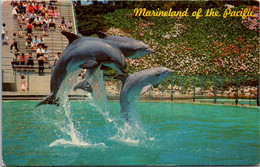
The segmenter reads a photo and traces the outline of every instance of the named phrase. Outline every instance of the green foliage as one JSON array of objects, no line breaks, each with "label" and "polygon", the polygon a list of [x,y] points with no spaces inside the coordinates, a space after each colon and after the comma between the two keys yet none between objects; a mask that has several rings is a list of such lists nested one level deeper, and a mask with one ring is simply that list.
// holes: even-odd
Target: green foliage
[{"label": "green foliage", "polygon": [[[140,70],[158,66],[164,66],[175,70],[177,75],[209,75],[213,76],[217,75],[228,76],[248,76],[257,74],[259,67],[259,58],[258,51],[259,45],[258,32],[250,29],[242,24],[242,17],[228,17],[224,19],[222,16],[218,17],[202,17],[198,19],[191,17],[134,17],[133,13],[133,9],[137,7],[150,9],[166,9],[173,8],[173,10],[184,10],[189,7],[189,12],[195,11],[199,8],[203,8],[204,16],[207,10],[215,6],[214,10],[223,14],[225,8],[220,8],[227,2],[205,1],[187,1],[183,2],[177,1],[168,1],[152,3],[145,1],[124,1],[118,2],[114,5],[112,4],[83,6],[77,9],[77,15],[80,34],[87,35],[89,31],[94,29],[103,30],[107,30],[111,27],[118,28],[131,36],[135,39],[140,40],[146,43],[156,52],[141,58],[127,60],[127,69],[128,73],[133,73]],[[104,72],[107,75],[115,75],[118,73],[114,70],[109,70]],[[207,87],[214,85],[213,81],[209,81],[205,83]],[[250,3],[248,2],[232,2],[240,5]],[[239,10],[247,6],[240,6],[231,10]],[[224,81],[231,84],[235,82],[227,80]],[[189,80],[188,85],[192,84],[193,80]]]},{"label": "green foliage", "polygon": [[119,8],[120,7],[112,4],[97,4],[99,5],[94,5],[80,6],[76,8],[76,11],[78,23],[78,28],[80,33],[84,35],[88,35],[91,30],[103,30],[107,25],[108,24],[104,23],[104,14],[115,11],[115,10]]}]

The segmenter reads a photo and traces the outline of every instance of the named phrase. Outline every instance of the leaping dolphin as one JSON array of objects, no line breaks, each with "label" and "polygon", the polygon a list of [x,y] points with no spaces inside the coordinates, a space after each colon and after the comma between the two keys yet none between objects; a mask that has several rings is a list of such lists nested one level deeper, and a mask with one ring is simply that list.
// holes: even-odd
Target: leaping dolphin
[{"label": "leaping dolphin", "polygon": [[155,51],[148,46],[148,45],[141,41],[126,37],[120,36],[111,36],[106,34],[106,33],[99,31],[92,31],[92,33],[98,35],[98,37],[106,40],[107,41],[111,42],[116,45],[118,46],[118,47],[123,53],[126,59],[127,58],[138,58],[154,52]]},{"label": "leaping dolphin", "polygon": [[115,78],[122,80],[123,84],[120,95],[120,109],[123,116],[128,122],[129,120],[129,113],[130,109],[138,99],[138,95],[144,93],[149,90],[149,88],[153,86],[158,84],[166,78],[172,75],[173,71],[165,67],[156,67],[137,72],[130,75],[126,78],[121,76]]},{"label": "leaping dolphin", "polygon": [[[100,31],[92,31],[89,35],[93,34],[97,34],[99,38],[100,38],[112,43],[118,47],[122,52],[126,59],[127,58],[136,58],[141,57],[154,52],[148,45],[141,41],[126,37],[118,36],[110,36]],[[81,89],[86,90],[84,86],[85,85],[90,85],[87,83],[83,83],[88,81],[84,80],[83,80],[73,87],[73,90]],[[102,64],[101,69],[105,69],[104,64],[103,66]]]},{"label": "leaping dolphin", "polygon": [[64,31],[61,33],[66,36],[69,40],[69,44],[64,51],[61,56],[55,67],[52,75],[50,84],[51,88],[51,94],[41,102],[37,106],[44,104],[54,104],[58,105],[58,100],[56,95],[63,81],[68,74],[81,68],[86,69],[88,74],[85,77],[85,81],[87,81],[101,65],[104,64],[113,68],[122,74],[126,74],[125,68],[126,68],[124,55],[118,47],[112,43],[103,39],[92,37],[81,37],[71,33]]}]

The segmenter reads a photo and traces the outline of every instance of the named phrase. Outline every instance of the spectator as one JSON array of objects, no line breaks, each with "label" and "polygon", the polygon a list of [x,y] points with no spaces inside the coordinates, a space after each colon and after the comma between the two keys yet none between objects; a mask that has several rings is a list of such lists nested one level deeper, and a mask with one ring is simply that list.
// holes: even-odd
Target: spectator
[{"label": "spectator", "polygon": [[53,10],[51,6],[49,6],[48,9],[48,17],[52,17],[54,14],[53,15]]},{"label": "spectator", "polygon": [[22,34],[23,36],[23,32],[22,25],[19,25],[18,34],[19,39],[21,36]]},{"label": "spectator", "polygon": [[17,17],[17,18],[18,23],[21,23],[22,19],[22,17],[20,13],[19,13]]},{"label": "spectator", "polygon": [[19,53],[19,50],[17,46],[17,40],[16,33],[13,33],[13,41],[10,47],[10,51],[12,54],[13,45],[15,48],[17,53],[18,51]]},{"label": "spectator", "polygon": [[45,38],[44,40],[43,36],[42,34],[39,38],[39,45],[43,46],[41,47],[44,48],[45,44],[44,45],[45,41]]},{"label": "spectator", "polygon": [[2,46],[4,43],[4,41],[7,36],[7,31],[8,33],[6,26],[6,25],[4,22],[2,25]]},{"label": "spectator", "polygon": [[17,66],[18,68],[19,62],[18,57],[19,53],[15,53],[15,56],[14,56],[12,61],[11,62],[13,70],[16,71]]},{"label": "spectator", "polygon": [[42,35],[48,36],[48,23],[46,19],[44,20],[43,21],[43,34]]},{"label": "spectator", "polygon": [[43,46],[39,46],[39,47],[36,52],[37,58],[38,59],[41,55],[43,57],[45,52],[43,48],[41,47]]},{"label": "spectator", "polygon": [[73,26],[73,24],[71,20],[70,20],[68,24],[68,28],[71,30]]},{"label": "spectator", "polygon": [[30,14],[30,17],[29,22],[33,23],[37,16],[34,11]]},{"label": "spectator", "polygon": [[22,92],[25,92],[27,88],[27,83],[25,79],[25,76],[23,75],[22,74],[20,83]]},{"label": "spectator", "polygon": [[23,23],[26,19],[26,16],[24,12],[23,12],[21,16]]},{"label": "spectator", "polygon": [[35,51],[37,49],[39,44],[39,40],[38,39],[36,34],[33,40],[33,47]]},{"label": "spectator", "polygon": [[19,62],[20,67],[25,67],[26,59],[26,57],[24,53],[22,53],[20,57]]},{"label": "spectator", "polygon": [[22,5],[22,13],[26,13],[26,10],[27,6],[26,2],[23,2]]},{"label": "spectator", "polygon": [[30,14],[29,13],[25,13],[24,16],[25,23],[28,23],[30,19]]},{"label": "spectator", "polygon": [[11,1],[10,5],[12,5],[14,7],[18,5],[17,1]]},{"label": "spectator", "polygon": [[55,20],[52,16],[50,20],[49,18],[49,28],[54,27],[54,29],[56,29]]},{"label": "spectator", "polygon": [[32,49],[33,47],[33,45],[32,40],[33,40],[30,34],[28,34],[28,36],[26,40],[26,50],[29,44]]},{"label": "spectator", "polygon": [[29,13],[34,11],[34,8],[31,2],[27,7],[28,8],[27,12]]},{"label": "spectator", "polygon": [[57,62],[59,59],[61,55],[61,54],[62,53],[58,52],[54,59],[55,60],[51,62],[50,65],[52,68],[53,70],[55,66],[57,63]]},{"label": "spectator", "polygon": [[37,16],[35,20],[34,18],[34,28],[39,27],[41,28],[42,24],[41,19],[40,21],[39,16]]},{"label": "spectator", "polygon": [[40,8],[41,10],[41,6],[37,3],[36,4],[34,7],[34,9],[35,13],[39,14],[41,12]]},{"label": "spectator", "polygon": [[27,34],[32,34],[32,25],[29,21],[27,24]]},{"label": "spectator", "polygon": [[16,7],[15,5],[12,11],[12,13],[13,17],[17,17],[18,11],[17,5]]},{"label": "spectator", "polygon": [[41,20],[41,23],[42,21],[44,17],[43,18],[42,13],[38,13],[40,14],[38,15],[40,20]]},{"label": "spectator", "polygon": [[33,8],[36,4],[36,1],[34,0],[32,2]]},{"label": "spectator", "polygon": [[17,13],[20,14],[22,13],[24,8],[23,9],[23,5],[22,2],[19,2],[17,9],[18,9]]},{"label": "spectator", "polygon": [[51,61],[50,64],[49,68],[50,67],[51,69],[55,69],[54,68],[56,64],[56,62],[55,61]]},{"label": "spectator", "polygon": [[41,9],[42,16],[45,17],[47,15],[45,15],[47,12],[48,11],[45,5],[43,5],[43,7]]},{"label": "spectator", "polygon": [[60,24],[61,29],[66,30],[66,25],[67,27],[65,19],[63,16],[61,21]]},{"label": "spectator", "polygon": [[82,79],[84,79],[86,71],[86,69],[81,70],[81,73],[78,75],[81,76]]},{"label": "spectator", "polygon": [[49,7],[55,6],[54,5],[53,1],[50,0],[48,6],[49,4]]},{"label": "spectator", "polygon": [[45,46],[44,49],[44,59],[47,60],[48,59],[50,55],[49,56],[50,52],[47,46]]},{"label": "spectator", "polygon": [[37,59],[39,71],[39,75],[44,75],[44,64],[45,60],[43,56],[41,56]]},{"label": "spectator", "polygon": [[34,64],[34,60],[32,58],[32,54],[30,51],[29,54],[27,61],[27,67],[29,68],[33,68]]},{"label": "spectator", "polygon": [[61,52],[58,52],[54,59],[55,62],[56,60],[56,63],[59,59],[61,55]]},{"label": "spectator", "polygon": [[55,19],[57,19],[59,14],[58,12],[58,8],[56,6],[54,10],[54,15]]}]

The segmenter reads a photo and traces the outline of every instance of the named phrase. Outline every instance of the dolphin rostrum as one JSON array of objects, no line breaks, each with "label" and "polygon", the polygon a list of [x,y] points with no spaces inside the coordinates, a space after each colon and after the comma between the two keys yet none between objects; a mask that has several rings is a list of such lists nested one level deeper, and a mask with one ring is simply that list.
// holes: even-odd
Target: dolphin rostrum
[{"label": "dolphin rostrum", "polygon": [[115,77],[118,79],[122,80],[123,84],[120,95],[120,109],[123,116],[128,122],[129,120],[129,112],[132,106],[133,108],[134,106],[134,102],[135,104],[138,99],[138,95],[144,93],[149,90],[149,88],[153,86],[158,84],[166,78],[172,75],[173,71],[165,67],[156,67],[137,72],[130,75],[125,79],[125,77]]},{"label": "dolphin rostrum", "polygon": [[[98,35],[98,37],[112,43],[118,47],[122,52],[126,59],[127,58],[136,58],[141,57],[154,52],[150,47],[141,41],[126,37],[118,36],[110,36],[100,31],[93,31],[88,35],[94,34]],[[85,80],[81,81],[81,82],[74,86],[73,90],[80,89],[86,90],[84,86],[85,85],[90,85],[87,83],[82,83],[87,81]],[[103,65],[102,64],[101,69],[106,69],[105,65]]]},{"label": "dolphin rostrum", "polygon": [[87,69],[87,74],[85,77],[86,81],[93,75],[97,68],[100,68],[101,64],[104,64],[113,68],[117,70],[119,73],[124,74],[126,73],[125,66],[126,68],[124,55],[118,47],[112,43],[99,38],[91,37],[81,37],[71,33],[64,31],[61,33],[66,36],[69,40],[69,44],[63,52],[60,58],[55,66],[51,79],[50,85],[51,90],[51,94],[42,101],[37,106],[44,104],[54,104],[58,105],[58,100],[56,95],[63,81],[68,74],[81,68]]}]

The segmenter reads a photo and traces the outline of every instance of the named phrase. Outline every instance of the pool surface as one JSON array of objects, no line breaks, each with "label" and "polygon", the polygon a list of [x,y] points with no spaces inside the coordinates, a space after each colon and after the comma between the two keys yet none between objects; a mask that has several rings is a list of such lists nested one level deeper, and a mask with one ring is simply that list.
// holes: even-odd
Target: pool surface
[{"label": "pool surface", "polygon": [[50,166],[51,165],[101,165],[250,165],[259,163],[259,108],[255,107],[245,107],[220,105],[190,104],[171,103],[159,102],[147,103],[149,102],[138,103],[137,125],[129,127],[121,117],[119,102],[109,102],[109,112],[99,110],[94,105],[84,101],[73,101],[67,106],[59,107],[48,105],[34,109],[38,101],[2,101],[3,159],[5,165],[15,166],[20,165]]}]

